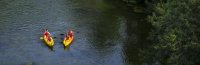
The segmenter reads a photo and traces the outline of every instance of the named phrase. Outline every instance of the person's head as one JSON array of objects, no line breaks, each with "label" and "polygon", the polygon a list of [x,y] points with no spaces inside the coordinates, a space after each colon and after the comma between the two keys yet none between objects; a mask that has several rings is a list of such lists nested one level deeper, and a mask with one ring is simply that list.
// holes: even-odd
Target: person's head
[{"label": "person's head", "polygon": [[71,29],[70,32],[71,33],[73,33]]}]

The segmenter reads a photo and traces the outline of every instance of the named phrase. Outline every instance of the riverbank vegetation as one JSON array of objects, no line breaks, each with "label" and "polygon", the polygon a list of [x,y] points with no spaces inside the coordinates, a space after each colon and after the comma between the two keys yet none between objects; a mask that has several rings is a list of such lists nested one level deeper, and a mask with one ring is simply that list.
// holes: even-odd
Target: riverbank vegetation
[{"label": "riverbank vegetation", "polygon": [[147,22],[150,22],[152,26],[152,30],[149,34],[149,38],[148,39],[152,41],[152,45],[151,45],[149,50],[143,50],[146,51],[144,57],[144,63],[160,65],[200,65],[200,0],[122,0],[129,3],[137,4],[141,4],[142,3],[146,5],[145,10],[146,13],[149,14],[146,19],[147,19]]}]

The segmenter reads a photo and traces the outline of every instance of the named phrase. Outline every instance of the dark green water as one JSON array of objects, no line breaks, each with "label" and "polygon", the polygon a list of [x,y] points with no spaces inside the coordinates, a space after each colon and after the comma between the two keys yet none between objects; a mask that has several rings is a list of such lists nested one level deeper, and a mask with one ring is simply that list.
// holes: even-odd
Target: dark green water
[{"label": "dark green water", "polygon": [[[143,64],[143,56],[140,55],[140,50],[145,48],[147,44],[148,46],[148,41],[145,40],[148,34],[149,26],[145,23],[143,17],[146,15],[142,14],[138,14],[134,13],[130,10],[123,4],[117,1],[95,0],[0,0],[0,65],[25,65],[30,64],[41,65],[130,65],[135,64],[133,65]],[[64,50],[63,46],[61,42],[64,36],[59,35],[65,33],[69,29],[73,29],[75,33],[75,39],[73,43],[68,50]],[[55,39],[54,51],[52,51],[46,46],[42,40],[40,40],[40,36],[42,36],[44,28],[47,28]]]}]

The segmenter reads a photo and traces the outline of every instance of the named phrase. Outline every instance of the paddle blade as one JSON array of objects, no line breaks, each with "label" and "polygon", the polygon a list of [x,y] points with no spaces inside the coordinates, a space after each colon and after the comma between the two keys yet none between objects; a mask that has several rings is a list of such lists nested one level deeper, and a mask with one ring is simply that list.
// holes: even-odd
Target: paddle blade
[{"label": "paddle blade", "polygon": [[57,38],[58,37],[53,37],[53,39]]},{"label": "paddle blade", "polygon": [[41,37],[40,37],[41,40],[45,38]]},{"label": "paddle blade", "polygon": [[61,34],[59,35],[63,35],[65,34]]}]

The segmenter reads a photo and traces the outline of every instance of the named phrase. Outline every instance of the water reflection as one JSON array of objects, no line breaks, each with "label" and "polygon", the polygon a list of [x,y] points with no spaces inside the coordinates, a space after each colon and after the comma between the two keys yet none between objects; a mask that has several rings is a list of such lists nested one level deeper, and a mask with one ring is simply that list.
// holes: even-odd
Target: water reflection
[{"label": "water reflection", "polygon": [[119,38],[119,31],[118,33],[119,25],[119,21],[117,21],[117,19],[116,15],[110,14],[111,12],[107,13],[105,13],[100,16],[99,19],[100,17],[99,21],[94,24],[92,28],[93,30],[93,34],[94,36],[93,41],[94,39],[96,43],[94,43],[94,46],[98,46],[95,48],[110,48],[106,46],[108,46],[112,45],[113,40],[117,40],[115,39]]},{"label": "water reflection", "polygon": [[[75,9],[75,11],[79,11],[81,10],[81,12],[76,14],[78,14],[84,16],[79,18],[79,16],[76,16],[80,19],[83,19],[88,17],[92,19],[87,19],[86,21],[82,21],[78,22],[84,24],[84,26],[87,26],[87,30],[85,30],[90,32],[85,32],[87,36],[85,36],[88,41],[89,41],[88,43],[90,47],[89,48],[91,53],[85,52],[89,54],[90,54],[90,58],[92,58],[94,63],[91,64],[94,65],[99,65],[97,64],[108,65],[110,64],[115,65],[123,65],[123,60],[121,54],[121,41],[119,35],[120,37],[119,27],[120,29],[120,22],[122,22],[118,20],[120,16],[118,11],[114,11],[116,10],[113,6],[109,5],[104,5],[102,6],[98,5],[94,5],[88,10],[89,9]],[[84,6],[81,7],[88,8],[91,6],[88,7]],[[96,10],[95,12],[93,11],[91,11],[91,9]],[[95,6],[98,8],[93,8]],[[92,4],[87,4],[90,5]],[[117,59],[119,60],[114,60]],[[80,26],[82,26],[81,24]],[[101,8],[102,7],[104,8]],[[84,27],[83,28],[84,30]]]},{"label": "water reflection", "polygon": [[[150,45],[151,45],[150,41],[148,39],[147,41],[148,34],[150,30],[151,26],[150,27],[150,23],[146,22],[145,16],[147,15],[144,13],[134,13],[132,9],[129,8],[131,7],[129,7],[118,5],[119,0],[118,0],[114,2],[112,1],[114,0],[110,0],[106,2],[108,2],[114,4],[116,7],[122,9],[118,11],[124,12],[120,14],[120,15],[125,17],[126,23],[126,38],[124,43],[123,46],[124,60],[127,65],[133,65],[131,64],[136,65],[142,65],[146,63],[144,63],[145,59],[145,56],[144,51],[147,51],[149,46]],[[124,4],[125,6],[125,3],[121,3]]]},{"label": "water reflection", "polygon": [[110,59],[109,61],[109,56],[111,56],[116,53],[115,52],[114,50],[117,50],[113,47],[116,47],[117,44],[121,44],[117,42],[120,40],[118,40],[119,38],[119,34],[118,30],[120,26],[119,26],[116,15],[112,12],[111,11],[113,10],[109,10],[107,11],[103,11],[105,12],[98,17],[99,18],[97,22],[92,25],[92,28],[93,34],[90,35],[92,35],[91,39],[93,40],[92,42],[92,46],[94,46],[93,49],[95,52],[95,54],[100,58],[95,61],[100,61],[97,64],[105,63],[105,65],[110,64],[114,64],[110,62],[112,61]]},{"label": "water reflection", "polygon": [[127,17],[127,24],[126,22],[127,28],[127,43],[125,43],[124,48],[123,46],[124,50],[125,56],[128,63],[131,64],[141,65],[144,64],[144,50],[147,50],[150,44],[151,44],[149,40],[147,40],[148,34],[150,30],[151,27],[149,26],[150,24],[146,22],[147,21],[143,18],[147,18],[144,16],[146,16],[145,14],[137,13],[133,13],[131,18],[129,17]]}]

